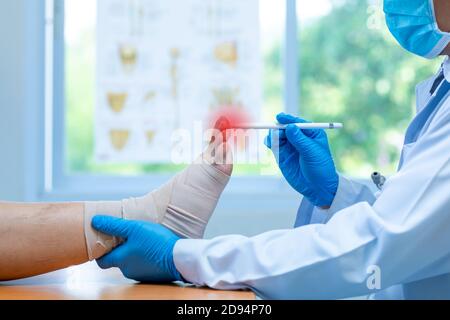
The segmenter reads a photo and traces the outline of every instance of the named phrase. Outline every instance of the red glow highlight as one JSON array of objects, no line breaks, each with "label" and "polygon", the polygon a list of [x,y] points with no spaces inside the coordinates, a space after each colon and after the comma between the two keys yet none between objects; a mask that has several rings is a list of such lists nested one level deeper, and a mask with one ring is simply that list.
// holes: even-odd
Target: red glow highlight
[{"label": "red glow highlight", "polygon": [[242,108],[236,107],[222,107],[214,112],[209,116],[208,123],[209,127],[217,129],[221,131],[234,130],[238,124],[251,122],[251,118]]},{"label": "red glow highlight", "polygon": [[236,139],[243,134],[242,130],[237,130],[236,128],[239,124],[251,122],[251,117],[240,107],[228,106],[230,107],[223,107],[215,111],[209,116],[208,123],[209,128],[214,129],[220,130],[222,132],[222,136],[223,142],[227,141],[230,136],[234,136]]}]

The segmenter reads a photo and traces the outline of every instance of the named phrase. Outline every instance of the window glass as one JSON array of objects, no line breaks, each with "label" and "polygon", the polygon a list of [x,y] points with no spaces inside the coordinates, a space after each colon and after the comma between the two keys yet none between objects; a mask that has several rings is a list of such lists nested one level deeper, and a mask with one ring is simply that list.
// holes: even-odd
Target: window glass
[{"label": "window glass", "polygon": [[300,57],[301,113],[304,117],[318,122],[325,121],[344,122],[345,130],[328,133],[338,169],[350,175],[367,178],[374,170],[389,174],[395,172],[403,139],[404,132],[415,111],[415,85],[433,74],[439,66],[439,61],[430,62],[412,55],[401,49],[389,33],[385,24],[381,1],[353,0],[318,0],[314,11],[308,1],[298,1],[298,9],[301,25]]},{"label": "window glass", "polygon": [[[299,59],[300,99],[298,110],[302,117],[317,122],[328,121],[343,122],[346,129],[328,133],[338,169],[342,172],[359,177],[366,177],[375,170],[388,174],[395,172],[404,132],[415,111],[415,84],[433,74],[439,65],[439,61],[429,61],[415,57],[399,47],[386,28],[382,8],[382,0],[318,0],[313,2],[297,1],[299,23]],[[66,82],[66,170],[70,173],[101,173],[131,175],[146,173],[172,172],[184,166],[167,163],[140,163],[123,161],[118,163],[105,163],[98,160],[95,153],[95,144],[96,64],[97,2],[90,0],[65,0]],[[262,61],[262,101],[261,120],[273,121],[275,115],[283,109],[283,51],[285,8],[284,1],[270,0],[259,0],[260,46]],[[253,174],[280,174],[271,156],[268,152],[264,162],[256,165],[238,165],[235,172],[242,175]],[[139,0],[130,0],[122,2],[138,4]]]},{"label": "window glass", "polygon": [[[129,118],[116,116],[135,101],[137,96],[155,100],[156,92],[148,89],[147,82],[136,76],[136,72],[146,70],[154,57],[161,57],[156,49],[144,51],[141,55],[148,59],[138,60],[138,54],[134,50],[141,45],[120,40],[121,26],[131,34],[148,31],[151,27],[148,19],[155,19],[164,14],[173,15],[177,12],[168,10],[168,4],[176,1],[138,0],[102,0],[98,1],[86,0],[65,0],[65,52],[66,150],[65,169],[69,174],[90,173],[129,175],[148,173],[173,172],[185,166],[173,164],[164,154],[161,161],[156,160],[136,159],[141,151],[139,147],[122,152],[123,158],[100,151],[99,145],[106,144],[100,139],[110,139],[111,147],[121,151],[131,141]],[[256,26],[251,26],[259,31],[258,54],[250,53],[261,58],[261,81],[250,84],[259,88],[248,87],[240,91],[234,87],[209,90],[198,89],[198,94],[210,95],[223,104],[234,101],[236,95],[243,97],[248,91],[261,92],[261,106],[256,106],[261,120],[273,121],[275,115],[283,109],[283,75],[281,61],[282,44],[284,37],[284,28],[285,6],[278,1],[270,0],[250,1],[257,4]],[[242,175],[255,174],[279,174],[269,152],[265,152],[261,163],[237,165],[235,172]],[[245,49],[234,48],[232,39],[224,42],[214,50],[215,57],[233,65],[236,54],[245,54]],[[197,1],[198,10],[203,10],[206,17],[219,13],[225,15],[234,13],[225,9],[220,13],[221,3],[230,3],[219,0]],[[170,49],[172,60],[155,59],[154,64],[167,64],[168,72],[174,79],[188,75],[177,69],[177,58],[181,59],[181,53]],[[163,22],[158,27],[158,32],[154,38],[163,42],[164,37],[177,39],[177,26],[169,26]],[[126,82],[128,92],[123,91],[123,76],[119,81],[113,71],[120,65],[125,77],[134,72],[134,78]],[[104,120],[100,106],[103,104],[111,116],[103,122],[98,121],[99,116]],[[141,131],[149,133],[142,139],[153,140],[155,133],[150,126]],[[154,111],[154,117],[165,121],[163,111]],[[117,41],[117,50],[107,48],[112,41]],[[179,40],[196,43],[197,38]],[[173,88],[165,93],[173,95],[177,93]],[[161,109],[166,108],[162,103],[154,103]],[[155,152],[151,155],[156,157],[165,151]],[[196,24],[207,24],[199,18]],[[138,126],[147,125],[137,119]],[[152,41],[153,37],[147,37],[144,41]],[[149,6],[150,1],[159,6]],[[226,31],[228,26],[221,26]],[[192,51],[197,48],[192,44]],[[110,41],[111,36],[117,38]],[[105,26],[105,21],[111,24]],[[106,154],[111,157],[101,157]]]}]

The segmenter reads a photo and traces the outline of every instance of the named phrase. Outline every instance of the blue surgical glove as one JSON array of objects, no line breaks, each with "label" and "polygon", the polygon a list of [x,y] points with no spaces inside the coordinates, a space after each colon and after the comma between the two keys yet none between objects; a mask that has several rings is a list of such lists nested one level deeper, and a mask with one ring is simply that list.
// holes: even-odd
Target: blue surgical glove
[{"label": "blue surgical glove", "polygon": [[176,243],[180,238],[166,228],[160,225],[147,222],[125,220],[107,216],[95,216],[92,220],[92,226],[99,231],[106,234],[122,238],[125,242],[108,254],[97,260],[98,265],[103,269],[107,269],[113,267],[118,267],[126,278],[143,282],[151,282],[158,283],[182,280],[182,277],[176,269],[173,259],[173,249]]},{"label": "blue surgical glove", "polygon": [[322,208],[331,206],[337,191],[339,179],[330,150],[327,136],[324,130],[313,129],[303,130],[294,125],[293,123],[305,123],[305,120],[283,113],[277,116],[278,123],[283,124],[288,124],[286,130],[271,130],[264,143],[274,152],[275,157],[283,175],[290,185],[297,191],[303,195],[314,205]]}]

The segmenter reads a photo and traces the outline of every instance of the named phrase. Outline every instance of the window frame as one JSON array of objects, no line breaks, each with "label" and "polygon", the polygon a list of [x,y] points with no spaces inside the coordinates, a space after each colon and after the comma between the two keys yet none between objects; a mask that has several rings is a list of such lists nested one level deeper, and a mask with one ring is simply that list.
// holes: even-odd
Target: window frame
[{"label": "window frame", "polygon": [[[66,109],[65,96],[65,50],[64,27],[64,0],[45,0],[46,28],[45,79],[46,87],[44,136],[45,136],[43,156],[44,160],[43,189],[40,193],[40,200],[66,200],[115,199],[132,195],[145,193],[158,187],[170,178],[171,174],[149,174],[138,176],[124,176],[88,174],[68,174],[64,171],[66,160],[66,130],[65,113]],[[297,114],[299,110],[298,33],[298,26],[296,4],[296,0],[286,0],[285,30],[283,55],[284,91],[284,110],[293,114]],[[285,181],[279,177],[267,176],[251,176],[234,177],[226,190],[226,194],[231,196],[230,200],[250,195],[255,196],[246,198],[260,199],[269,195],[275,195],[273,205],[280,205],[279,201],[283,201],[283,207],[290,200],[298,201],[299,195],[292,193],[291,189]]]}]

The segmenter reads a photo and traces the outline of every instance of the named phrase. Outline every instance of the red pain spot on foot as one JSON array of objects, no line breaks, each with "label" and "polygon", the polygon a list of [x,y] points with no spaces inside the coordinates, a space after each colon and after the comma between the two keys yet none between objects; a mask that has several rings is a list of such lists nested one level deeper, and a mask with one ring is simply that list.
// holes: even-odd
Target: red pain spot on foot
[{"label": "red pain spot on foot", "polygon": [[223,137],[223,141],[227,141],[230,136],[234,136],[235,137],[243,133],[241,129],[239,132],[238,128],[240,124],[251,122],[251,118],[242,108],[230,106],[228,107],[223,107],[217,110],[210,114],[208,120],[208,124],[209,128],[214,129],[221,130]]},{"label": "red pain spot on foot", "polygon": [[213,112],[209,117],[208,123],[210,128],[215,128],[222,131],[235,129],[239,124],[251,122],[250,117],[242,108],[234,107],[229,107],[223,107]]}]

